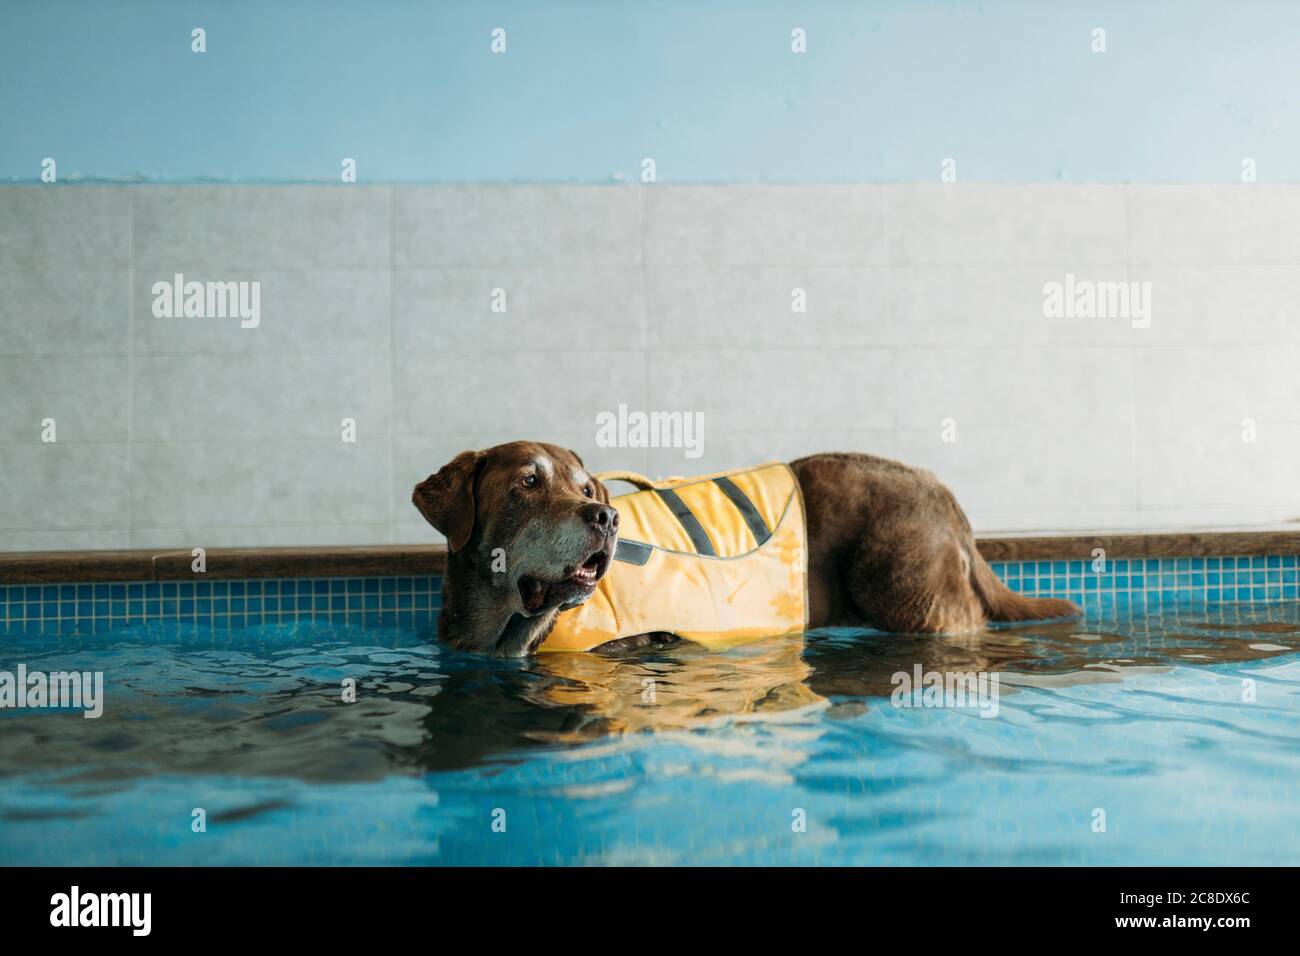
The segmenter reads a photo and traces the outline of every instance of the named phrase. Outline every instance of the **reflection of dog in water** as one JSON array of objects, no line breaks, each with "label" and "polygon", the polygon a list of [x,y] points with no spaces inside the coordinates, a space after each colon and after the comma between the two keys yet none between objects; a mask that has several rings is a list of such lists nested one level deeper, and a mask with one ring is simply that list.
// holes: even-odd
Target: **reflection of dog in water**
[{"label": "reflection of dog in water", "polygon": [[[818,722],[802,718],[812,710],[844,719],[892,708],[893,676],[900,672],[997,673],[1002,711],[1022,688],[1140,680],[1145,668],[1261,660],[1300,651],[1300,627],[1292,623],[1209,623],[1203,614],[1182,620],[1133,622],[1130,633],[1064,622],[952,635],[893,635],[844,630],[766,639],[717,653],[687,642],[622,654],[541,654],[524,665],[463,657],[439,683],[439,693],[423,697],[422,743],[398,748],[402,759],[434,769],[463,766],[502,757],[522,748],[604,738],[622,733],[689,731],[726,721],[780,723],[795,728]],[[1241,639],[1253,633],[1269,633],[1270,644]]]}]

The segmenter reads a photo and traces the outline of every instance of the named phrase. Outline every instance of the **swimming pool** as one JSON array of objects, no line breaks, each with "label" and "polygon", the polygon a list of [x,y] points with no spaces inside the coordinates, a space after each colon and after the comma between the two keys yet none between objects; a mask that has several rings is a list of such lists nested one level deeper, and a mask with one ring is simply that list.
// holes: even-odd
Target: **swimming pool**
[{"label": "swimming pool", "polygon": [[[0,669],[103,671],[106,708],[98,720],[68,711],[0,711],[0,864],[16,864],[1294,864],[1300,854],[1300,603],[1177,606],[1143,612],[1095,609],[1081,622],[1002,629],[963,637],[921,638],[836,630],[711,652],[686,644],[616,657],[553,654],[526,661],[490,661],[441,648],[428,626],[292,619],[233,627],[165,619],[43,634],[9,626]],[[997,674],[996,717],[977,707],[894,706],[895,674]],[[347,679],[356,681],[356,703],[342,701]]]}]

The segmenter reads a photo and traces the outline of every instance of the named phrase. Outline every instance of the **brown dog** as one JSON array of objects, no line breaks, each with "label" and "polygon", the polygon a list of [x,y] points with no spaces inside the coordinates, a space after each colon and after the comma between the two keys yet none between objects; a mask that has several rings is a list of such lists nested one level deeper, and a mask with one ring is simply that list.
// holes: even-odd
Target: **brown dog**
[{"label": "brown dog", "polygon": [[[547,443],[513,442],[481,451],[465,451],[413,489],[413,503],[430,524],[446,536],[449,550],[439,625],[440,638],[458,648],[506,656],[529,655],[543,642],[561,611],[586,601],[608,568],[616,546],[619,517],[603,484],[588,473],[576,453]],[[973,631],[992,621],[1041,620],[1078,614],[1079,608],[1067,600],[1019,596],[1004,586],[977,551],[969,523],[950,492],[929,472],[866,454],[832,453],[809,456],[791,463],[806,505],[808,541],[809,627],[866,626],[893,632],[932,633]],[[641,635],[642,639],[613,642],[620,647],[662,639],[664,635]]]}]

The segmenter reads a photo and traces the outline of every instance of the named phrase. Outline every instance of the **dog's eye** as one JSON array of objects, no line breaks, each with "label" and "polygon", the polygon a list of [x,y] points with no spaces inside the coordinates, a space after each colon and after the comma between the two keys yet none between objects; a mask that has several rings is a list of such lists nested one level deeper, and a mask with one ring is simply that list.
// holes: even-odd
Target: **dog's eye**
[{"label": "dog's eye", "polygon": [[584,495],[589,498],[594,497],[594,487],[590,484],[584,485],[583,491]]},{"label": "dog's eye", "polygon": [[523,486],[529,488],[535,488],[538,484],[538,478],[536,474],[528,474],[523,477],[522,482]]}]

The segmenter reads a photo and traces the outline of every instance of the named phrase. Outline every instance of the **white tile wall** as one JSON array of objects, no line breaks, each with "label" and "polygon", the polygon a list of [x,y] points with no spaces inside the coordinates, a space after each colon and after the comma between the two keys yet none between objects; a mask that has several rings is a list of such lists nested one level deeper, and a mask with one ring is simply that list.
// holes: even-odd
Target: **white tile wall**
[{"label": "white tile wall", "polygon": [[387,269],[391,263],[389,204],[391,193],[388,188],[357,186],[345,189],[323,186],[167,187],[126,188],[131,200],[130,244],[134,269],[162,272],[211,269],[234,270],[350,270]]},{"label": "white tile wall", "polygon": [[1108,266],[1125,258],[1125,189],[1112,186],[1001,185],[973,184],[956,188],[916,184],[880,188],[885,200],[888,258],[890,264],[928,266],[995,266],[1068,263],[1077,267]]},{"label": "white tile wall", "polygon": [[[762,348],[876,348],[890,345],[893,340],[892,312],[888,298],[890,273],[885,267],[818,268],[698,266],[694,267],[648,267],[645,271],[644,314],[654,319],[646,323],[646,343],[655,350]],[[801,297],[804,312],[793,311]]]},{"label": "white tile wall", "polygon": [[840,267],[882,265],[889,261],[883,189],[867,186],[684,186],[644,190],[645,228],[643,237],[644,265],[654,267],[735,266]]},{"label": "white tile wall", "polygon": [[517,350],[522,345],[535,352],[639,350],[646,345],[641,270],[636,268],[586,268],[561,266],[552,268],[500,268],[401,270],[393,273],[393,306],[394,338],[403,354],[493,353]]},{"label": "white tile wall", "polygon": [[1126,189],[1130,256],[1137,263],[1221,266],[1227,264],[1294,264],[1300,261],[1300,191],[1290,185],[1245,184],[1234,186],[1210,185],[1172,185]]},{"label": "white tile wall", "polygon": [[642,197],[636,190],[616,187],[486,186],[434,186],[428,187],[399,187],[393,190],[393,264],[399,269],[508,267],[525,268],[640,266],[642,259]]},{"label": "white tile wall", "polygon": [[[409,504],[410,487],[462,449],[527,436],[573,446],[591,466],[683,475],[827,450],[866,450],[927,466],[952,486],[981,532],[1270,525],[1300,520],[1300,186],[847,185],[843,186],[0,187],[0,549],[373,543],[435,540]],[[237,320],[154,318],[151,286],[181,271],[187,279],[260,282],[262,325],[241,330]],[[1079,280],[1151,282],[1152,324],[1136,329],[1128,318],[1045,318],[1042,287],[1071,273]],[[703,413],[704,456],[688,460],[681,449],[598,448],[595,416],[618,408]],[[57,419],[58,443],[40,442],[40,419]],[[357,420],[357,444],[340,440],[341,419]],[[493,311],[493,289],[505,289],[505,311]],[[944,441],[944,420],[954,421],[957,441]]]}]

